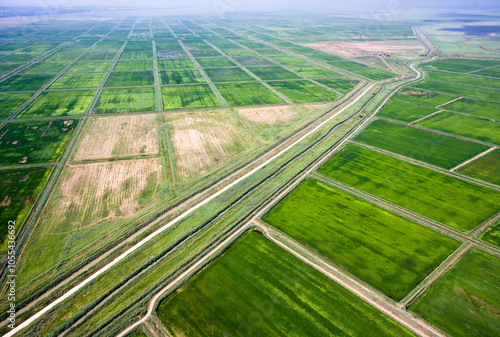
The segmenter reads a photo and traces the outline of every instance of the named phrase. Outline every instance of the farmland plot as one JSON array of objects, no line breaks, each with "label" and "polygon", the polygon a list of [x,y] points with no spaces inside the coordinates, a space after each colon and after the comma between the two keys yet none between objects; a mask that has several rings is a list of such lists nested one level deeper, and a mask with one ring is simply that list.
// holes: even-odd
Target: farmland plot
[{"label": "farmland plot", "polygon": [[68,64],[69,63],[55,63],[41,62],[33,65],[28,68],[21,73],[25,74],[46,73],[53,73],[55,74],[63,70]]},{"label": "farmland plot", "polygon": [[31,97],[33,95],[30,93],[15,93],[17,94],[11,93],[13,94],[0,94],[0,118],[5,118]]},{"label": "farmland plot", "polygon": [[429,80],[425,80],[415,84],[414,87],[426,90],[430,90],[472,98],[477,98],[491,101],[500,102],[500,90],[489,89],[469,86],[459,84],[451,83],[440,82]]},{"label": "farmland plot", "polygon": [[110,76],[105,85],[105,87],[126,87],[137,86],[154,85],[154,80],[153,71],[136,71],[132,72],[112,72]]},{"label": "farmland plot", "polygon": [[255,79],[240,68],[209,68],[205,70],[209,78],[214,82],[228,82],[249,81],[254,81]]},{"label": "farmland plot", "polygon": [[35,74],[33,75],[15,75],[0,83],[0,91],[35,91],[40,89],[52,79],[55,75],[45,74],[41,74],[39,75]]},{"label": "farmland plot", "polygon": [[417,105],[403,102],[395,101],[388,101],[382,108],[378,113],[378,116],[384,117],[396,120],[407,122],[411,122],[431,114],[439,110],[438,109],[427,107]]},{"label": "farmland plot", "polygon": [[359,82],[355,80],[341,79],[319,79],[318,82],[336,90],[344,94],[352,90]]},{"label": "farmland plot", "polygon": [[158,153],[157,135],[155,119],[157,115],[151,114],[146,115],[137,115],[110,117],[105,117],[92,119],[92,123],[87,127],[83,137],[79,144],[78,148],[72,159],[75,160],[82,160],[112,158],[127,156],[132,156],[154,154]]},{"label": "farmland plot", "polygon": [[478,100],[471,99],[467,99],[463,98],[452,103],[445,105],[443,109],[455,111],[469,114],[481,117],[490,118],[500,120],[500,104],[498,103],[489,102]]},{"label": "farmland plot", "polygon": [[290,99],[293,103],[302,103],[313,102],[330,101],[335,100],[338,96],[337,94],[332,92],[309,81],[305,80],[300,80],[298,81],[277,81],[269,82],[269,85]]},{"label": "farmland plot", "polygon": [[253,67],[247,68],[261,79],[265,81],[269,80],[273,80],[296,79],[300,79],[299,76],[287,70],[282,67],[274,66],[267,67]]},{"label": "farmland plot", "polygon": [[99,99],[96,111],[98,113],[113,113],[139,111],[152,111],[155,107],[155,97],[154,88],[130,88],[126,89],[107,89],[103,91]]},{"label": "farmland plot", "polygon": [[83,74],[66,74],[62,76],[49,87],[49,89],[68,89],[91,88],[97,88],[101,82],[104,77],[105,73],[85,73]]},{"label": "farmland plot", "polygon": [[110,61],[79,61],[73,65],[67,72],[69,73],[88,72],[103,72],[107,71],[110,67],[112,62]]},{"label": "farmland plot", "polygon": [[368,202],[315,180],[306,180],[264,216],[262,220],[318,252],[395,300],[400,300],[419,283],[452,252],[458,247],[459,243],[441,234],[403,218]]},{"label": "farmland plot", "polygon": [[121,60],[115,65],[117,66],[113,69],[117,71],[124,70],[146,70],[153,69],[153,61],[151,60],[134,60],[130,61],[126,60],[125,61]]},{"label": "farmland plot", "polygon": [[398,76],[397,74],[388,72],[382,70],[371,68],[362,68],[358,69],[349,69],[348,71],[368,78],[376,81],[380,81],[396,77]]},{"label": "farmland plot", "polygon": [[218,259],[198,274],[185,285],[161,302],[157,310],[159,319],[168,327],[172,336],[208,336],[212,334],[219,336],[245,335],[250,336],[297,336],[362,335],[367,331],[376,336],[411,336],[412,334],[345,289],[256,233],[248,233]]},{"label": "farmland plot", "polygon": [[167,69],[186,68],[195,68],[195,66],[193,62],[189,59],[166,59],[162,58],[157,60],[158,68],[161,69]]},{"label": "farmland plot", "polygon": [[95,91],[82,91],[55,92],[45,92],[41,95],[22,112],[19,116],[19,118],[39,117],[60,116],[81,115],[85,113],[95,94]]},{"label": "farmland plot", "polygon": [[223,83],[215,85],[230,106],[262,105],[267,104],[280,104],[284,103],[280,98],[261,84],[256,82],[252,82],[248,83],[229,83],[225,84]]},{"label": "farmland plot", "polygon": [[168,86],[162,88],[163,101],[165,110],[172,109],[194,108],[213,107],[220,106],[220,103],[208,85],[189,85],[187,86]]},{"label": "farmland plot", "polygon": [[195,69],[187,69],[183,70],[170,70],[160,71],[159,73],[162,85],[175,84],[203,83],[206,81],[199,71]]},{"label": "farmland plot", "polygon": [[495,184],[500,186],[500,148],[493,151],[461,168],[458,172],[469,176]]},{"label": "farmland plot", "polygon": [[394,95],[393,98],[399,100],[407,102],[420,104],[434,107],[456,99],[458,97],[449,95],[426,90],[417,89],[411,88],[403,88]]},{"label": "farmland plot", "polygon": [[344,76],[331,70],[318,66],[312,65],[306,65],[302,66],[289,66],[288,68],[297,72],[301,74],[306,77],[314,79],[319,78],[327,78],[344,77]]},{"label": "farmland plot", "polygon": [[490,227],[484,232],[481,234],[479,238],[485,242],[486,242],[499,248],[500,248],[500,221]]},{"label": "farmland plot", "polygon": [[236,64],[227,58],[223,57],[209,57],[207,58],[198,58],[196,59],[200,66],[205,68],[218,67],[234,67],[237,65]]},{"label": "farmland plot", "polygon": [[482,78],[484,77],[471,76],[455,74],[442,72],[426,71],[429,78],[436,80],[449,82],[458,83],[466,85],[477,86],[498,89],[500,88],[500,81],[494,79]]},{"label": "farmland plot", "polygon": [[500,192],[467,182],[463,180],[383,154],[354,145],[348,145],[319,169],[318,172],[349,185],[403,207],[461,231],[470,231],[495,214],[500,210],[497,201],[500,197]]}]

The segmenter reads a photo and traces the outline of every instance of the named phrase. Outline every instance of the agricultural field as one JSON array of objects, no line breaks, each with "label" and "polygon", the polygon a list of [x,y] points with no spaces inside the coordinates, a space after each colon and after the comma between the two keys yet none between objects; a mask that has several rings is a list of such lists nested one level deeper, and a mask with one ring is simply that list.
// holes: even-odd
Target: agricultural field
[{"label": "agricultural field", "polygon": [[57,63],[39,62],[41,63],[36,63],[28,68],[21,73],[26,74],[47,73],[51,73],[55,74],[58,73],[64,69],[68,64],[69,63]]},{"label": "agricultural field", "polygon": [[188,85],[186,86],[168,86],[162,88],[162,92],[164,108],[165,110],[172,109],[197,108],[210,107],[215,107],[220,106],[220,103],[208,85]]},{"label": "agricultural field", "polygon": [[429,115],[439,110],[438,109],[397,101],[390,100],[384,105],[377,115],[379,116],[401,121],[406,122],[411,122],[419,119]]},{"label": "agricultural field", "polygon": [[204,83],[207,82],[199,71],[195,69],[186,69],[184,70],[163,70],[159,72],[160,77],[162,85],[177,84]]},{"label": "agricultural field", "polygon": [[414,87],[419,89],[430,90],[440,92],[472,98],[484,99],[489,101],[500,102],[500,90],[490,89],[485,88],[475,87],[453,83],[440,82],[436,81],[429,80],[425,80],[415,84]]},{"label": "agricultural field", "polygon": [[0,94],[0,118],[4,118],[8,116],[13,112],[33,95],[32,93],[13,93],[9,94]]},{"label": "agricultural field", "polygon": [[78,61],[66,72],[70,73],[89,72],[103,72],[107,71],[110,67],[112,63],[111,61]]},{"label": "agricultural field", "polygon": [[500,148],[493,151],[480,158],[479,158],[458,170],[458,172],[471,177],[489,182],[500,186]]},{"label": "agricultural field", "polygon": [[116,71],[137,70],[148,70],[153,69],[153,61],[151,60],[134,60],[130,61],[126,60],[121,60],[119,61],[118,61],[115,68],[113,69]]},{"label": "agricultural field", "polygon": [[98,113],[115,113],[141,111],[152,111],[155,107],[155,97],[154,88],[127,88],[123,89],[107,89],[103,90],[96,107],[95,111]]},{"label": "agricultural field", "polygon": [[371,68],[362,68],[358,69],[349,69],[348,71],[355,74],[372,79],[370,80],[380,81],[396,77],[398,76],[397,74],[377,69]]},{"label": "agricultural field", "polygon": [[403,88],[396,93],[392,98],[397,100],[424,105],[435,107],[440,105],[452,101],[458,97],[446,94],[425,90],[410,88]]},{"label": "agricultural field", "polygon": [[225,83],[217,84],[216,87],[227,102],[231,106],[263,105],[266,104],[280,104],[284,103],[280,98],[261,84],[256,82],[251,82],[249,83]]},{"label": "agricultural field", "polygon": [[48,226],[47,231],[54,234],[69,233],[75,231],[100,225],[104,226],[106,222],[134,215],[154,199],[162,183],[160,159],[156,158],[148,159],[125,160],[78,165],[70,165],[66,167],[55,189],[41,220],[45,223],[44,227]]},{"label": "agricultural field", "polygon": [[[235,57],[234,60],[246,67],[258,67],[262,68],[262,66],[272,66],[276,65],[272,62],[262,57],[258,56],[243,56],[239,57]],[[281,70],[283,69],[275,69],[276,72],[280,73],[279,77],[280,76],[286,76],[286,74]],[[263,75],[267,75],[269,73],[262,69],[259,71],[263,72]],[[249,70],[253,70],[255,69],[251,69]],[[272,67],[275,68],[277,67]]]},{"label": "agricultural field", "polygon": [[298,81],[277,81],[269,82],[269,85],[290,99],[293,103],[304,103],[311,102],[330,101],[335,100],[338,96],[337,94],[332,92],[309,81],[305,80],[300,80]]},{"label": "agricultural field", "polygon": [[54,76],[53,74],[34,74],[32,75],[15,75],[0,83],[0,91],[35,91],[40,89],[50,81]]},{"label": "agricultural field", "polygon": [[154,77],[152,71],[135,71],[125,72],[119,71],[121,72],[112,72],[110,76],[105,85],[105,87],[126,87],[139,86],[154,85]]},{"label": "agricultural field", "polygon": [[207,58],[197,58],[196,60],[200,65],[200,66],[205,68],[226,67],[236,67],[236,64],[227,58],[223,57],[209,57]]},{"label": "agricultural field", "polygon": [[421,161],[444,168],[450,169],[467,160],[487,150],[487,146],[460,140],[455,138],[439,135],[423,130],[382,120],[375,120],[358,135],[355,140],[362,143],[376,147]]},{"label": "agricultural field", "polygon": [[361,335],[369,330],[372,335],[389,336],[411,336],[412,334],[334,282],[256,233],[248,233],[220,257],[161,303],[157,310],[158,317],[168,328],[172,336],[194,335],[198,336],[219,335],[285,336],[340,335]]},{"label": "agricultural field", "polygon": [[323,68],[319,66],[311,65],[306,65],[302,66],[291,66],[287,67],[294,71],[299,73],[304,76],[312,79],[329,78],[331,78],[344,77],[344,76],[331,70]]},{"label": "agricultural field", "polygon": [[456,229],[465,232],[470,231],[495,214],[499,211],[497,200],[500,196],[500,192],[467,182],[463,180],[380,153],[355,145],[350,144],[321,167],[318,172],[341,182],[349,185]]},{"label": "agricultural field", "polygon": [[416,125],[449,133],[477,140],[500,145],[500,124],[490,121],[470,116],[463,115],[450,112],[443,112],[417,123]]},{"label": "agricultural field", "polygon": [[450,73],[430,71],[426,71],[427,77],[433,80],[449,82],[453,83],[457,83],[466,85],[483,87],[496,89],[500,89],[500,81],[493,79],[481,77],[473,76],[462,75]]},{"label": "agricultural field", "polygon": [[92,118],[91,123],[87,124],[82,138],[72,158],[74,160],[89,160],[157,154],[158,150],[156,124],[156,115],[152,114],[142,115],[116,116],[110,117]]},{"label": "agricultural field", "polygon": [[498,311],[500,307],[500,259],[482,251],[473,249],[432,285],[420,299],[410,306],[411,310],[452,336],[495,336],[500,329],[500,323],[498,319]]},{"label": "agricultural field", "polygon": [[479,70],[483,68],[490,67],[499,63],[497,61],[481,60],[454,59],[453,59],[440,59],[432,62],[426,63],[420,66],[423,69],[448,71],[450,72],[465,73]]},{"label": "agricultural field", "polygon": [[193,62],[189,59],[166,59],[162,58],[157,60],[158,68],[161,69],[168,69],[187,68],[195,68],[195,66]]},{"label": "agricultural field", "polygon": [[57,89],[68,89],[97,88],[100,84],[104,77],[105,73],[86,73],[82,74],[66,74],[62,76],[52,84],[49,88],[50,90]]},{"label": "agricultural field", "polygon": [[474,115],[480,117],[489,118],[493,119],[500,120],[500,104],[498,103],[483,101],[480,100],[468,99],[463,98],[452,103],[443,106],[443,109],[464,113]]},{"label": "agricultural field", "polygon": [[232,82],[251,81],[255,81],[255,79],[247,73],[241,68],[206,68],[205,71],[210,79],[214,82]]},{"label": "agricultural field", "polygon": [[293,65],[307,65],[311,64],[307,61],[303,59],[293,56],[288,55],[284,56],[270,56],[270,58],[286,66]]},{"label": "agricultural field", "polygon": [[120,57],[120,60],[136,60],[151,59],[153,58],[153,54],[152,51],[138,51],[136,52],[123,52]]},{"label": "agricultural field", "polygon": [[243,128],[239,127],[238,121],[233,118],[227,110],[215,110],[213,111],[205,111],[194,114],[187,113],[170,116],[167,119],[164,126],[168,128],[173,149],[175,170],[177,179],[181,181],[187,181],[216,168],[219,167],[233,157],[246,151],[251,149],[255,143],[251,135]]},{"label": "agricultural field", "polygon": [[61,155],[77,123],[75,120],[60,120],[48,122],[36,122],[10,123],[5,125],[0,131],[2,135],[0,142],[0,165],[8,165],[25,164],[57,161]]},{"label": "agricultural field", "polygon": [[287,70],[282,67],[274,66],[270,66],[266,67],[253,67],[247,68],[261,79],[265,81],[272,80],[300,79],[299,76]]},{"label": "agricultural field", "polygon": [[0,256],[4,256],[4,253],[7,248],[6,238],[8,227],[7,225],[8,221],[15,221],[17,232],[21,229],[23,223],[30,211],[53,169],[49,167],[36,168],[16,170],[6,170],[0,171],[0,219],[4,225],[0,227]]},{"label": "agricultural field", "polygon": [[481,234],[479,238],[485,242],[486,242],[499,248],[500,248],[500,221],[495,224],[489,227],[486,231]]},{"label": "agricultural field", "polygon": [[458,247],[459,243],[436,232],[392,213],[361,199],[316,180],[309,179],[305,181],[263,217],[264,221],[326,257],[334,263],[347,270],[357,277],[373,286],[394,300],[399,301],[417,285],[450,254]]},{"label": "agricultural field", "polygon": [[77,91],[62,91],[44,92],[19,115],[19,118],[46,117],[59,116],[65,116],[80,115],[84,114],[91,102],[96,92],[92,90],[87,90],[83,91],[79,90]]},{"label": "agricultural field", "polygon": [[344,94],[345,94],[352,90],[359,82],[355,80],[341,79],[319,79],[318,82],[329,87],[334,89]]}]

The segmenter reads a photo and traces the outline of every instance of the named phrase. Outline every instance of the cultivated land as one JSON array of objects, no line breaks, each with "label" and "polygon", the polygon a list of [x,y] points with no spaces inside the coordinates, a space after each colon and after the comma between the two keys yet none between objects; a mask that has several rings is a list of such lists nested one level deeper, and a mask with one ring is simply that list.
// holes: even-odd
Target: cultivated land
[{"label": "cultivated land", "polygon": [[11,94],[0,94],[0,118],[4,118],[6,117],[15,110],[23,103],[33,95],[30,93],[19,93],[15,94],[13,93]]},{"label": "cultivated land", "polygon": [[252,105],[275,104],[280,104],[284,103],[280,98],[261,84],[256,82],[251,82],[249,83],[236,83],[216,84],[217,88],[230,106],[247,106]]},{"label": "cultivated land", "polygon": [[162,87],[162,93],[164,109],[177,109],[192,108],[215,107],[220,106],[219,102],[208,85],[190,85],[188,86],[172,86]]},{"label": "cultivated land", "polygon": [[480,239],[490,244],[500,248],[500,222],[498,222],[494,225],[493,225],[486,231],[480,236]]},{"label": "cultivated land", "polygon": [[344,94],[352,90],[359,82],[355,80],[339,79],[319,79],[318,82],[336,90]]},{"label": "cultivated land", "polygon": [[282,81],[270,82],[269,85],[290,99],[293,103],[306,103],[310,102],[331,101],[336,99],[338,95],[330,91],[311,82],[303,80],[305,81]]},{"label": "cultivated land", "polygon": [[348,145],[317,171],[334,179],[386,200],[461,231],[470,231],[488,219],[499,211],[497,201],[500,196],[500,192],[467,182],[460,179],[383,154],[354,145]]},{"label": "cultivated land", "polygon": [[72,91],[64,92],[58,91],[50,92],[46,92],[41,95],[26,109],[19,115],[20,118],[41,117],[62,116],[81,115],[85,113],[95,94],[95,91],[85,90],[87,91],[79,91]]},{"label": "cultivated land", "polygon": [[53,74],[49,75],[45,74],[42,75],[35,74],[31,75],[15,75],[0,83],[0,91],[35,91],[41,88],[51,80],[54,76]]},{"label": "cultivated land", "polygon": [[439,327],[452,336],[495,336],[500,329],[500,324],[498,319],[500,304],[500,259],[482,251],[472,250],[465,256],[442,277],[416,302],[412,305],[410,309]]},{"label": "cultivated land", "polygon": [[57,89],[68,89],[91,88],[97,88],[101,82],[104,77],[105,73],[87,73],[83,74],[67,74],[62,76],[49,87],[50,90]]},{"label": "cultivated land", "polygon": [[359,198],[355,197],[316,180],[306,180],[268,213],[263,217],[264,221],[325,256],[330,260],[381,291],[388,296],[398,301],[417,285],[455,249],[459,247],[459,243],[438,233],[403,218]]},{"label": "cultivated land", "polygon": [[325,335],[362,334],[367,331],[374,335],[395,336],[404,336],[412,334],[315,270],[265,239],[262,235],[255,233],[248,233],[228,251],[184,286],[161,303],[158,309],[158,316],[165,324],[173,336],[195,335],[199,336],[220,335],[271,335],[280,336],[301,335],[306,336],[318,334]]},{"label": "cultivated land", "polygon": [[500,186],[500,149],[497,149],[461,168],[458,172],[472,177],[486,181]]},{"label": "cultivated land", "polygon": [[479,100],[467,99],[463,98],[447,105],[443,107],[444,109],[474,115],[480,117],[490,118],[500,120],[500,103],[488,102]]},{"label": "cultivated land", "polygon": [[378,114],[379,116],[401,121],[408,122],[414,121],[438,111],[438,109],[403,102],[395,101],[390,101],[386,104],[385,104]]},{"label": "cultivated land", "polygon": [[489,101],[500,102],[500,90],[497,90],[479,87],[475,87],[459,84],[453,83],[441,82],[429,80],[425,80],[415,84],[415,88],[440,92],[472,98],[484,99]]},{"label": "cultivated land", "polygon": [[415,103],[434,107],[448,102],[453,100],[457,98],[456,96],[425,90],[410,88],[404,88],[399,91],[391,98],[407,102]]},{"label": "cultivated land", "polygon": [[96,107],[95,112],[98,113],[115,113],[141,111],[152,111],[155,107],[155,97],[154,88],[127,88],[123,89],[107,89],[103,90]]},{"label": "cultivated land", "polygon": [[144,155],[157,154],[158,150],[156,124],[156,115],[152,114],[146,115],[138,115],[111,117],[92,118],[91,123],[87,124],[85,133],[81,140],[79,145],[72,158],[74,160],[83,160],[125,157]]},{"label": "cultivated land", "polygon": [[382,120],[375,120],[354,139],[357,141],[434,165],[445,168],[450,169],[467,160],[487,150],[487,146],[477,144],[441,135],[437,135],[430,132],[399,124],[389,122]]}]

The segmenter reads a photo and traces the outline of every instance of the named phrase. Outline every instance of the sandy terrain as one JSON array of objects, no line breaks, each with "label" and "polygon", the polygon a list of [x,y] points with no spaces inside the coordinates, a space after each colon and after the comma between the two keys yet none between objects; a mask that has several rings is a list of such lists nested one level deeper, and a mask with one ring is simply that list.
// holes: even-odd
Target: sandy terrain
[{"label": "sandy terrain", "polygon": [[73,160],[94,159],[98,159],[127,156],[133,156],[143,154],[154,154],[158,153],[157,135],[155,117],[157,116],[151,113],[146,115],[135,115],[97,118],[93,120],[91,126],[85,134],[77,151],[74,156]]}]

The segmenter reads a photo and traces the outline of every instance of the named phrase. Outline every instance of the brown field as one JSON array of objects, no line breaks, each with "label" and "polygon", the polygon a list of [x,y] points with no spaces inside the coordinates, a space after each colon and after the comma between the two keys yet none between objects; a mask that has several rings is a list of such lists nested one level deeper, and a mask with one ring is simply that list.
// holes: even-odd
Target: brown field
[{"label": "brown field", "polygon": [[219,110],[210,112],[204,112],[193,114],[187,113],[170,117],[167,122],[171,128],[171,137],[175,159],[176,175],[179,180],[186,181],[206,172],[215,167],[222,164],[231,158],[243,152],[251,147],[255,147],[255,142],[250,135],[245,129],[238,126],[239,121],[230,115],[229,110]]},{"label": "brown field", "polygon": [[304,105],[299,107],[287,105],[280,106],[249,108],[236,109],[239,113],[254,122],[267,124],[271,125],[283,122],[291,121],[295,119],[302,111],[299,110],[306,110],[303,112],[310,112],[317,109],[322,108],[326,106],[326,104],[311,104],[309,105]]},{"label": "brown field", "polygon": [[58,185],[53,193],[47,208],[49,214],[43,216],[44,220],[50,224],[49,230],[52,234],[70,232],[84,228],[94,226],[102,222],[116,219],[122,217],[129,217],[139,211],[144,204],[152,199],[161,180],[161,168],[160,159],[157,158],[130,160],[67,166]]},{"label": "brown field", "polygon": [[145,115],[137,115],[95,118],[93,119],[91,124],[80,143],[79,147],[72,160],[99,159],[128,156],[154,154],[158,153],[157,135],[155,118],[156,114],[147,114]]},{"label": "brown field", "polygon": [[418,40],[413,41],[403,40],[399,41],[395,40],[393,41],[381,41],[347,42],[336,42],[332,45],[324,43],[318,43],[302,44],[305,46],[322,51],[327,53],[334,54],[344,57],[358,57],[371,55],[379,53],[398,54],[407,54],[409,53],[418,55],[425,50],[419,43]]}]

